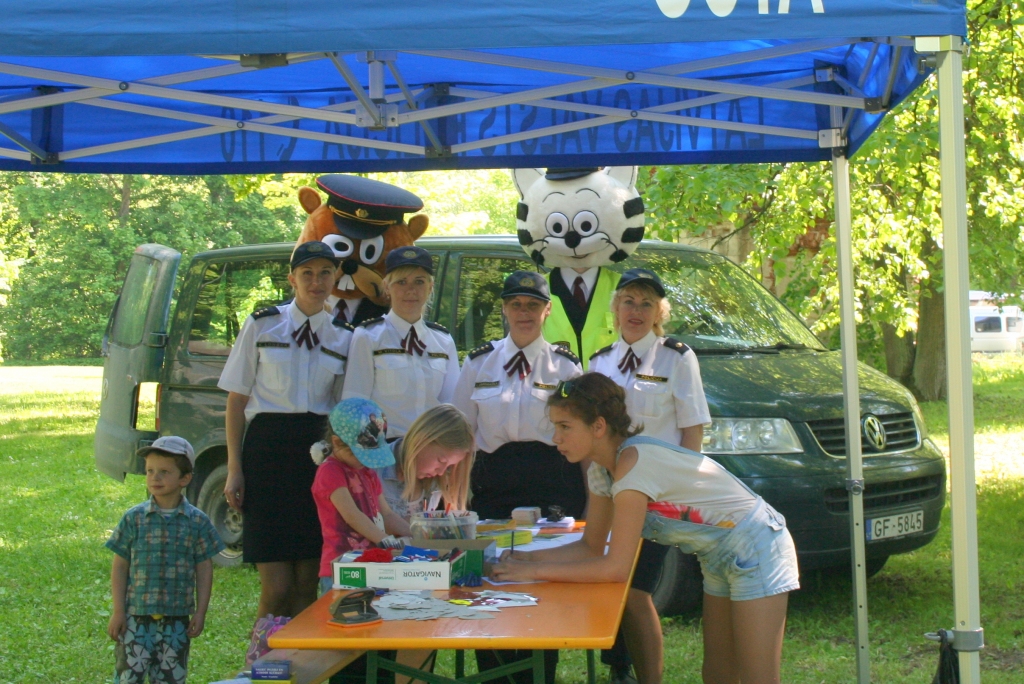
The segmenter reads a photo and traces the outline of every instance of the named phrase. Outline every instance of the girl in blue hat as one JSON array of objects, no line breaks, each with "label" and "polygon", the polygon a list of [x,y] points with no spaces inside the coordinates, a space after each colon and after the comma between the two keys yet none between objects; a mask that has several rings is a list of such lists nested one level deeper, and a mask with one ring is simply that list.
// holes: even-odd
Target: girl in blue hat
[{"label": "girl in blue hat", "polygon": [[322,530],[323,542],[319,572],[321,593],[330,590],[333,582],[333,560],[347,551],[369,548],[374,545],[392,547],[400,545],[396,537],[412,535],[407,521],[391,510],[383,494],[381,481],[375,469],[393,465],[395,461],[391,449],[386,443],[387,421],[383,412],[375,402],[358,397],[341,401],[329,414],[328,440],[330,451],[317,470],[312,489]]}]

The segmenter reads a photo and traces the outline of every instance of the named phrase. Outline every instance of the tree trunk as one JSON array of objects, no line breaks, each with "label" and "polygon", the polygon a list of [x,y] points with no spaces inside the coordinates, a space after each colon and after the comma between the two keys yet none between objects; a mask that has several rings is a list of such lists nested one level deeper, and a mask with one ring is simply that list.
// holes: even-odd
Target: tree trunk
[{"label": "tree trunk", "polygon": [[888,323],[882,323],[881,327],[883,336],[887,374],[908,388],[913,387],[914,383],[913,375],[916,349],[913,334],[907,330],[902,337],[898,335],[897,327]]},{"label": "tree trunk", "polygon": [[117,216],[119,222],[122,227],[126,224],[131,208],[132,177],[128,174],[124,174],[121,179],[120,190],[120,205]]},{"label": "tree trunk", "polygon": [[947,386],[944,301],[941,292],[936,290],[934,273],[932,278],[922,283],[921,288],[916,352],[914,360],[912,389],[919,399],[930,401],[945,399]]}]

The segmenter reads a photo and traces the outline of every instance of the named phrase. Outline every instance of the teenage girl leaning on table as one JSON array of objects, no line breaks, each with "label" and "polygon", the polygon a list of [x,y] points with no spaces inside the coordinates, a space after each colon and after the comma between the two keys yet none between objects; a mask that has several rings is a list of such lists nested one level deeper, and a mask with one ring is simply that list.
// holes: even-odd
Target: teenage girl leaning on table
[{"label": "teenage girl leaning on table", "polygon": [[[602,374],[591,372],[560,385],[548,402],[550,419],[555,427],[554,443],[570,462],[592,461],[587,477],[591,494],[585,531],[581,541],[560,548],[526,553],[516,552],[493,569],[497,580],[543,580],[585,582],[626,581],[641,537],[698,555],[704,576],[703,638],[704,644],[703,679],[706,684],[777,684],[780,680],[780,663],[789,591],[799,588],[796,552],[782,516],[749,488],[712,459],[670,443],[638,435],[627,412],[624,390]],[[662,632],[657,616],[643,624],[623,625],[641,684],[658,683],[662,678]]]},{"label": "teenage girl leaning on table", "polygon": [[[643,434],[697,452],[701,450],[704,424],[711,422],[695,353],[681,341],[665,336],[662,326],[670,317],[670,305],[660,278],[653,271],[637,268],[623,272],[611,301],[613,320],[619,336],[616,342],[591,355],[589,370],[603,374],[625,389],[627,411],[636,423],[643,424]],[[647,624],[658,618],[651,595],[657,583],[669,547],[644,539],[634,573],[623,617],[624,631],[632,624]],[[613,648],[602,653],[602,661],[611,666],[611,683],[628,682],[631,661],[621,631]]]},{"label": "teenage girl leaning on table", "polygon": [[310,489],[317,469],[309,457],[309,446],[323,437],[327,415],[340,397],[351,332],[344,324],[335,324],[324,310],[324,303],[332,290],[338,260],[330,246],[317,241],[300,244],[293,253],[288,279],[294,290],[293,302],[260,310],[245,320],[217,385],[228,392],[225,422],[229,472],[224,493],[231,508],[244,512],[243,562],[256,564],[262,586],[257,615],[294,616],[315,600],[322,539],[316,509]]},{"label": "teenage girl leaning on table", "polygon": [[454,340],[443,326],[424,320],[423,315],[433,291],[433,266],[430,254],[420,247],[408,246],[395,249],[387,254],[384,287],[391,300],[391,310],[383,317],[364,321],[355,331],[350,348],[347,374],[342,398],[358,397],[375,401],[388,417],[388,440],[403,436],[417,417],[438,404],[451,402],[454,388],[459,376],[459,364]]}]

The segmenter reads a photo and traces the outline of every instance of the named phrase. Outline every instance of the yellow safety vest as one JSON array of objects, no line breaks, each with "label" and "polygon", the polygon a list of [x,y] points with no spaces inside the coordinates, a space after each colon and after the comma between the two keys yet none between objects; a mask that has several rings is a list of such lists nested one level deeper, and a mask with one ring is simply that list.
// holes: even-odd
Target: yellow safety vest
[{"label": "yellow safety vest", "polygon": [[[595,289],[581,336],[578,339],[559,297],[551,295],[551,313],[545,322],[543,328],[543,336],[550,343],[568,342],[572,352],[579,356],[584,370],[588,368],[590,356],[598,350],[615,342],[619,336],[614,328],[610,304],[612,296],[621,274],[602,267],[595,284]],[[550,291],[551,272],[548,277]]]}]

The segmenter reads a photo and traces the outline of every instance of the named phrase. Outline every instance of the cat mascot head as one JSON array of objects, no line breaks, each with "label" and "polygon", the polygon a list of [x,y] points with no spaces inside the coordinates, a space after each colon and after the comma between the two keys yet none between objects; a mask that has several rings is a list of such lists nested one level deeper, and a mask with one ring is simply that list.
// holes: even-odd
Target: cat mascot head
[{"label": "cat mascot head", "polygon": [[513,179],[521,198],[517,208],[517,233],[520,244],[536,264],[549,267],[586,268],[624,261],[636,248],[644,236],[644,204],[636,189],[637,167],[607,167],[603,169],[593,168],[550,169],[545,173],[539,169],[526,168],[513,170]]}]

